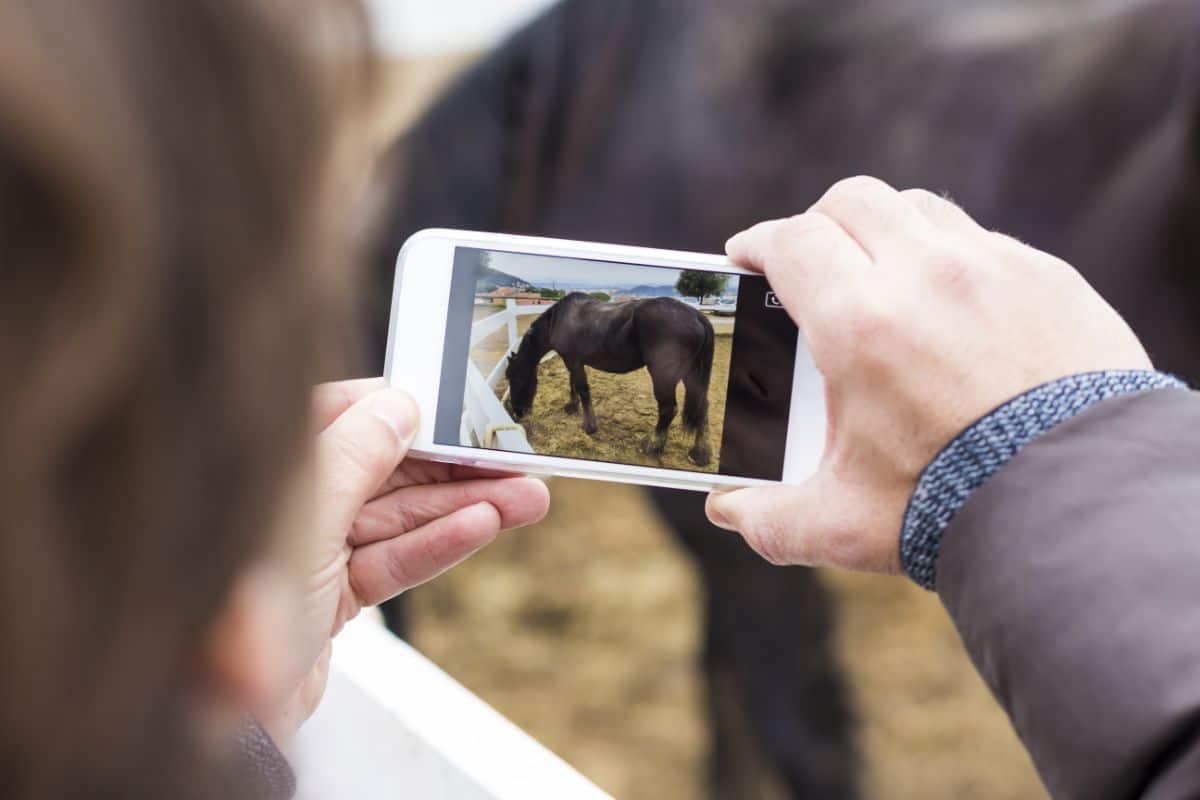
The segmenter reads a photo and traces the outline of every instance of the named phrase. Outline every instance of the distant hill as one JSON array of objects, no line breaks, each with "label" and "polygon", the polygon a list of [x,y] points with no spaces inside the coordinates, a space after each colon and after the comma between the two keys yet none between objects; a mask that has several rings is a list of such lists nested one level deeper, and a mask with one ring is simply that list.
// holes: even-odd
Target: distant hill
[{"label": "distant hill", "polygon": [[567,281],[555,281],[552,286],[539,287],[521,278],[487,267],[481,267],[476,286],[492,288],[510,287],[521,292],[541,288],[554,288],[564,291],[591,291],[600,290],[638,297],[681,297],[673,285],[639,285],[631,287],[608,284],[599,285],[593,282]]},{"label": "distant hill", "polygon": [[532,289],[533,285],[522,279],[488,267],[483,267],[477,280],[477,286],[508,287],[521,291]]},{"label": "distant hill", "polygon": [[666,285],[640,285],[630,288],[620,288],[620,293],[642,297],[678,297],[679,295],[674,286]]}]

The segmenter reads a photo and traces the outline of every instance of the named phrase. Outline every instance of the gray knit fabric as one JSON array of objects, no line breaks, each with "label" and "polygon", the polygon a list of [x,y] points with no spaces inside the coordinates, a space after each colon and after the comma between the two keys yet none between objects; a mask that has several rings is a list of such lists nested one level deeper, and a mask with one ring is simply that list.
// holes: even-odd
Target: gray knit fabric
[{"label": "gray knit fabric", "polygon": [[929,590],[936,588],[938,558],[942,535],[956,513],[973,493],[1013,457],[1022,447],[1061,423],[1108,398],[1138,392],[1168,388],[1187,388],[1183,382],[1166,374],[1149,371],[1107,371],[1074,375],[1039,386],[1003,404],[960,433],[927,465],[909,502],[902,524],[900,543],[901,561],[906,572],[916,583]]},{"label": "gray knit fabric", "polygon": [[239,772],[244,785],[239,787],[250,796],[264,800],[291,800],[296,790],[296,779],[286,759],[269,735],[255,719],[247,716],[237,734],[238,750],[241,762]]}]

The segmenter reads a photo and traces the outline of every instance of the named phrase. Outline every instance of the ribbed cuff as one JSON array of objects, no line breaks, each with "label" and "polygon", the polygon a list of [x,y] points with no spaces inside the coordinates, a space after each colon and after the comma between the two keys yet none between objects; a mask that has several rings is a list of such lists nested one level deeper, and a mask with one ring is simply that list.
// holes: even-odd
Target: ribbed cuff
[{"label": "ribbed cuff", "polygon": [[900,558],[905,571],[917,583],[930,591],[936,588],[937,565],[942,535],[955,515],[971,495],[1028,443],[1095,404],[1111,397],[1164,388],[1188,388],[1183,382],[1169,375],[1151,371],[1106,371],[1069,376],[1034,388],[996,408],[959,434],[926,467],[910,500],[903,520],[900,541]]},{"label": "ribbed cuff", "polygon": [[269,800],[290,800],[295,794],[297,787],[295,775],[283,754],[268,733],[253,717],[247,716],[237,733],[238,759],[238,772],[243,784],[239,789],[248,792],[247,796]]}]

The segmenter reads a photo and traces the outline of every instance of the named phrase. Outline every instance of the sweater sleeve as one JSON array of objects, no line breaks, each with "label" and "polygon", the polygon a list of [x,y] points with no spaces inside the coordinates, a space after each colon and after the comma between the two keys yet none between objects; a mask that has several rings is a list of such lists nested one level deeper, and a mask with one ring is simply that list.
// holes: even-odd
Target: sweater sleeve
[{"label": "sweater sleeve", "polygon": [[987,414],[957,436],[926,467],[911,498],[903,520],[900,542],[901,563],[909,576],[920,585],[931,590],[935,588],[942,535],[958,511],[972,494],[1026,445],[1056,426],[1107,398],[1164,388],[1185,388],[1184,384],[1171,376],[1150,371],[1106,371],[1073,375],[1039,386],[1008,401]]},{"label": "sweater sleeve", "polygon": [[941,533],[935,574],[937,589],[979,671],[1009,715],[1053,797],[1092,800],[1194,798],[1200,791],[1200,394],[1178,389],[1121,393],[1099,401],[1027,442],[965,500]]},{"label": "sweater sleeve", "polygon": [[237,733],[237,747],[239,782],[239,789],[254,797],[264,800],[291,800],[297,789],[295,775],[286,759],[266,730],[252,717],[246,717]]}]

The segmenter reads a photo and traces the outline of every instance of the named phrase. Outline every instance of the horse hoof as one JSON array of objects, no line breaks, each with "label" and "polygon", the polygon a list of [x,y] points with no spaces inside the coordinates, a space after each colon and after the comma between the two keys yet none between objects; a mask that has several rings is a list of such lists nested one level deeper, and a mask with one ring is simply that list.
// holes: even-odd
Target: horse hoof
[{"label": "horse hoof", "polygon": [[585,422],[583,426],[583,429],[586,434],[590,436],[594,435],[598,430],[598,426],[595,422],[591,423]]},{"label": "horse hoof", "polygon": [[578,413],[578,405],[569,403],[563,406],[563,411],[568,414],[571,415]]},{"label": "horse hoof", "polygon": [[689,453],[689,459],[695,464],[702,467],[707,466],[711,461],[711,452],[709,448],[693,448]]},{"label": "horse hoof", "polygon": [[652,438],[648,438],[643,441],[642,450],[644,454],[657,457],[661,457],[664,450],[664,445]]}]

